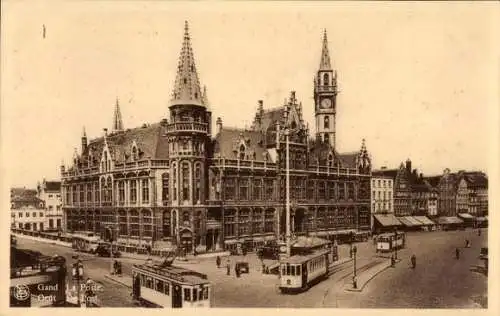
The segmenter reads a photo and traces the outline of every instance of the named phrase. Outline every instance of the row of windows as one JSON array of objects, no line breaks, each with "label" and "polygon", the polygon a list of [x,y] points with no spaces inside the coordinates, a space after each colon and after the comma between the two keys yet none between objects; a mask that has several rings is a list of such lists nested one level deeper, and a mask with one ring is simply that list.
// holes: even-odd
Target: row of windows
[{"label": "row of windows", "polygon": [[[382,195],[384,200],[389,199],[389,200],[392,199],[392,192],[390,191],[386,191],[380,192],[382,191],[373,191],[372,193],[372,197],[375,198],[377,197],[379,200],[382,199]],[[383,194],[383,195],[381,194],[382,192]]]},{"label": "row of windows", "polygon": [[[171,289],[171,283],[160,280],[154,279],[151,277],[143,275],[140,275],[140,282],[141,286],[154,290],[165,295],[170,295]],[[207,300],[209,296],[208,293],[208,287],[203,287],[202,289],[194,288],[183,288],[183,294],[184,301],[191,301],[195,302],[196,301]]]},{"label": "row of windows", "polygon": [[[22,218],[23,216],[23,212],[18,212],[18,218]],[[25,212],[25,216],[26,218],[30,217],[30,212]],[[37,212],[33,212],[31,213],[32,217],[37,217]],[[44,216],[43,212],[40,212],[38,213],[39,217],[43,217]],[[14,211],[11,215],[11,217],[16,217],[16,213]]]},{"label": "row of windows", "polygon": [[385,211],[392,210],[392,203],[388,202],[387,205],[384,201],[384,203],[373,203],[373,210],[378,211]]},{"label": "row of windows", "polygon": [[376,186],[376,184],[379,188],[382,187],[387,187],[391,188],[393,182],[391,180],[387,180],[373,179],[372,182],[372,186]]},{"label": "row of windows", "polygon": [[[303,200],[309,199],[310,200],[317,199],[321,200],[328,199],[340,200],[349,199],[355,199],[355,192],[356,194],[355,184],[351,182],[347,183],[340,183],[332,181],[316,180],[307,180],[304,178],[298,178],[292,177],[290,180],[290,196],[292,199]],[[224,182],[224,196],[226,200],[275,200],[275,182],[271,179],[263,179],[235,178],[229,177]],[[282,189],[279,196],[283,199],[285,196],[285,183],[283,179],[280,182]]]},{"label": "row of windows", "polygon": [[142,203],[149,203],[150,195],[150,188],[149,179],[129,180],[116,181],[116,186],[118,189],[118,195],[113,197],[113,185],[110,177],[106,180],[102,179],[99,186],[98,182],[79,185],[68,186],[63,188],[65,199],[64,203],[68,205],[88,202],[86,203],[94,202],[98,203],[101,198],[103,202],[111,203],[116,197],[119,202],[125,202],[126,196],[126,191],[125,186],[127,184],[130,203],[136,203],[138,198],[138,187],[140,184],[141,192],[141,199]]}]

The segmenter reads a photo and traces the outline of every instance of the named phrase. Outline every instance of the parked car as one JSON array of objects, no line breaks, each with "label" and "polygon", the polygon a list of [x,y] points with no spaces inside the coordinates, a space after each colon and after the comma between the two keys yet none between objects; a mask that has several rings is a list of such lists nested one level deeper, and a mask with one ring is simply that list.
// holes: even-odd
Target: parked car
[{"label": "parked car", "polygon": [[[103,257],[110,257],[111,253],[111,245],[108,243],[100,243],[96,249],[95,252],[96,255]],[[113,257],[118,258],[122,255],[121,254],[118,250],[114,249],[113,250]]]},{"label": "parked car", "polygon": [[241,273],[249,273],[249,266],[248,262],[236,262],[236,270],[237,268],[240,272]]}]

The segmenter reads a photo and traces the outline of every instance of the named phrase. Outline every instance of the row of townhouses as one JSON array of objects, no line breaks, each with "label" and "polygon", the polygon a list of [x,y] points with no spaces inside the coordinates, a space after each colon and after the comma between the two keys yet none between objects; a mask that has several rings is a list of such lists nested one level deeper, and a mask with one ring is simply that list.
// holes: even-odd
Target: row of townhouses
[{"label": "row of townhouses", "polygon": [[[484,172],[463,170],[453,173],[448,169],[444,170],[442,175],[430,176],[426,177],[413,168],[409,159],[398,168],[392,169],[382,168],[378,170],[372,170],[371,187],[371,211],[373,215],[372,228],[378,219],[387,221],[392,216],[379,216],[385,214],[389,214],[395,217],[414,222],[414,217],[420,218],[429,223],[429,219],[450,218],[460,217],[469,221],[476,219],[482,221],[487,221],[488,209],[488,177]],[[398,222],[392,219],[393,227]]]},{"label": "row of townhouses", "polygon": [[10,196],[11,206],[11,228],[39,231],[63,231],[63,217],[61,193],[61,181],[46,181],[45,179],[37,185],[37,189],[16,188],[12,188]]}]

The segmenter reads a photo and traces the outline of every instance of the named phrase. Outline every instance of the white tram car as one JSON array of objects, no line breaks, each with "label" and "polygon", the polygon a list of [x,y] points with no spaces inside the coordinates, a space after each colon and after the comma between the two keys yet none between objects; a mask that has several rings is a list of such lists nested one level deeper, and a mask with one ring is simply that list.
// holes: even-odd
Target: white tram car
[{"label": "white tram car", "polygon": [[330,250],[320,250],[308,255],[298,255],[292,256],[281,261],[280,266],[280,282],[279,287],[282,293],[308,290],[310,286],[320,281],[320,280],[328,277],[329,269],[329,258]]},{"label": "white tram car", "polygon": [[133,290],[132,295],[142,306],[170,308],[189,308],[210,307],[212,289],[206,275],[195,271],[178,267],[157,265],[153,264],[133,265],[132,271],[133,273],[132,286]]},{"label": "white tram car", "polygon": [[400,249],[405,247],[406,235],[404,232],[397,232],[397,234],[395,233],[388,233],[382,234],[377,237],[377,242],[376,251],[379,252],[390,252],[394,250],[395,249]]}]

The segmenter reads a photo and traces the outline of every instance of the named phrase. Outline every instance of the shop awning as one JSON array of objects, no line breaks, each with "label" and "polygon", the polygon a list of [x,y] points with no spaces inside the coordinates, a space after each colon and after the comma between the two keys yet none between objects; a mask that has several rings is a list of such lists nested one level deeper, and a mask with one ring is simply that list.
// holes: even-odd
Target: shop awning
[{"label": "shop awning", "polygon": [[441,224],[462,224],[463,222],[464,221],[457,217],[439,217],[438,219],[438,223]]},{"label": "shop awning", "polygon": [[230,244],[236,244],[238,241],[234,239],[229,239],[231,240],[225,240],[224,243],[229,245]]},{"label": "shop awning", "polygon": [[458,216],[463,219],[474,219],[475,217],[470,214],[466,213],[459,213]]},{"label": "shop awning", "polygon": [[424,225],[435,225],[435,223],[427,217],[425,216],[414,216],[414,218],[421,222]]},{"label": "shop awning", "polygon": [[409,227],[421,226],[422,225],[419,221],[418,223],[410,216],[407,216],[403,217],[398,217],[398,220],[406,226]]},{"label": "shop awning", "polygon": [[255,242],[259,242],[264,241],[264,237],[254,237],[253,240]]},{"label": "shop awning", "polygon": [[488,217],[477,217],[476,220],[482,222],[489,220],[486,218]]},{"label": "shop awning", "polygon": [[392,214],[375,214],[374,217],[381,225],[386,227],[395,226],[399,226],[403,224]]},{"label": "shop awning", "polygon": [[277,238],[274,236],[266,236],[263,238],[267,241],[270,240],[274,240]]}]

